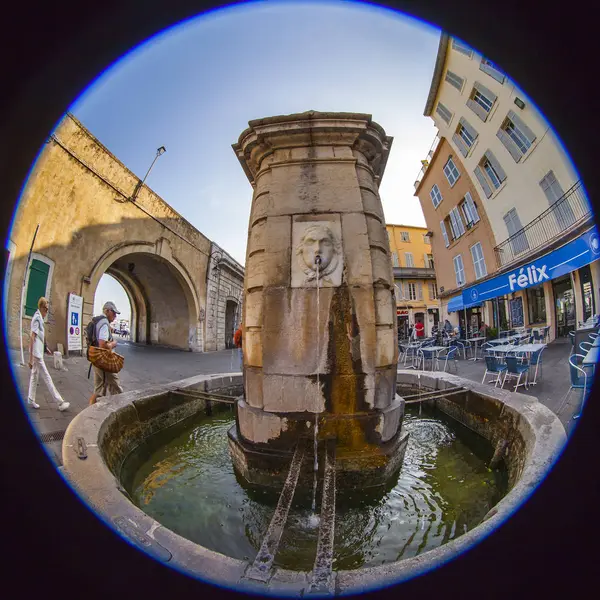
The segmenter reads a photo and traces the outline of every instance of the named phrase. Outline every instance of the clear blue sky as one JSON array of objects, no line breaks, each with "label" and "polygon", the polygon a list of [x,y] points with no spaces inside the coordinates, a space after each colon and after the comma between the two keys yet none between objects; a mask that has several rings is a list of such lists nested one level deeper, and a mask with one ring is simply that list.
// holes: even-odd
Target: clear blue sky
[{"label": "clear blue sky", "polygon": [[422,115],[434,67],[440,31],[395,12],[365,4],[345,2],[255,2],[203,15],[161,33],[133,51],[103,73],[69,109],[116,157],[142,178],[154,156],[157,146],[166,145],[167,152],[156,163],[146,183],[205,235],[225,248],[243,265],[252,190],[231,147],[251,119],[310,110],[369,113],[395,139],[380,190],[386,219],[390,223],[426,225],[417,199],[413,197],[413,183],[436,133],[432,120]]}]

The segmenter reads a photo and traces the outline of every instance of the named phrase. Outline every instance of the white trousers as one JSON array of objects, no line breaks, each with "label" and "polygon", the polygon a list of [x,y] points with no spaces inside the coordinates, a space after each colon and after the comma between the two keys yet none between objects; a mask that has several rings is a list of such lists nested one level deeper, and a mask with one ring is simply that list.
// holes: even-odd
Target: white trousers
[{"label": "white trousers", "polygon": [[60,404],[64,401],[54,384],[43,359],[33,357],[32,360],[33,366],[31,371],[28,398],[35,402],[38,379],[38,376],[41,374],[42,379],[56,402]]}]

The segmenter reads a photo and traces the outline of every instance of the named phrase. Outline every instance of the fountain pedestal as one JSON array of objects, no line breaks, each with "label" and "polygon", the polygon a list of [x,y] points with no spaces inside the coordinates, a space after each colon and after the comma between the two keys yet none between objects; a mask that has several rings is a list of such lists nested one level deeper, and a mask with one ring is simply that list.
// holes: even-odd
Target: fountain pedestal
[{"label": "fountain pedestal", "polygon": [[230,432],[230,446],[235,466],[250,482],[273,478],[284,460],[288,462],[298,437],[313,435],[316,418],[319,423],[319,440],[336,438],[338,474],[348,473],[353,481],[362,474],[366,485],[389,476],[399,468],[407,441],[401,432],[404,402],[396,393],[397,334],[390,249],[378,190],[392,141],[368,114],[326,113],[310,112],[251,121],[233,148],[254,189],[249,228],[244,291],[243,320],[245,399],[238,402],[236,425]]}]

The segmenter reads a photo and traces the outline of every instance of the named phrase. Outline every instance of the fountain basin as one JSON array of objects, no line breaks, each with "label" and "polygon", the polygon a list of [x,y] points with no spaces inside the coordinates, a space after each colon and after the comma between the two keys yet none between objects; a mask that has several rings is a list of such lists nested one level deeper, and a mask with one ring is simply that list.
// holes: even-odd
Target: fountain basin
[{"label": "fountain basin", "polygon": [[[241,375],[200,376],[141,392],[129,392],[87,408],[71,422],[63,442],[64,477],[107,524],[116,529],[127,539],[156,558],[189,574],[219,585],[247,591],[298,596],[306,590],[310,573],[276,568],[268,583],[257,583],[244,578],[250,562],[231,558],[193,543],[163,526],[139,509],[128,497],[121,480],[121,469],[126,458],[136,449],[149,442],[150,437],[206,408],[202,401],[176,396],[175,388],[234,390],[241,384]],[[420,574],[455,557],[490,533],[497,525],[523,502],[545,475],[560,452],[566,440],[564,429],[554,414],[532,397],[471,382],[449,374],[420,375],[421,387],[440,389],[462,385],[470,391],[464,398],[453,396],[443,401],[436,400],[439,409],[474,429],[494,445],[509,435],[504,457],[509,477],[509,491],[488,513],[481,523],[460,537],[416,557],[379,566],[336,572],[334,592],[338,594],[356,593],[399,582]],[[398,372],[398,385],[410,390],[418,385],[416,372]],[[77,457],[78,438],[86,443],[88,456],[84,461]]]}]

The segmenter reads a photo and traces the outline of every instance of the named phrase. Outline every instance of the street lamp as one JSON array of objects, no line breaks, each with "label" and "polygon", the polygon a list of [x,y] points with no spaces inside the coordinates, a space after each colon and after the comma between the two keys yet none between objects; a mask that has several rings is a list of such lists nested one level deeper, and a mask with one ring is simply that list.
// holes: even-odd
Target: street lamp
[{"label": "street lamp", "polygon": [[140,189],[143,185],[150,172],[159,156],[160,156],[166,152],[166,147],[162,146],[157,149],[154,159],[144,177],[143,180],[138,181],[138,182],[131,197],[128,199],[133,202],[134,202],[138,194]]}]

